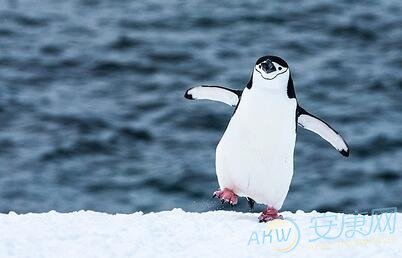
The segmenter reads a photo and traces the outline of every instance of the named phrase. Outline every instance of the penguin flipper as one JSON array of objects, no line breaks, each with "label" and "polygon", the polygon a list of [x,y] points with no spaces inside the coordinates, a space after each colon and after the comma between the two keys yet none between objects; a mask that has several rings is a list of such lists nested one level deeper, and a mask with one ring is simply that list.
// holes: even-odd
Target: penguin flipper
[{"label": "penguin flipper", "polygon": [[184,97],[191,100],[205,99],[215,101],[222,102],[226,104],[231,106],[236,107],[239,102],[240,98],[242,94],[242,90],[235,90],[220,86],[215,86],[201,85],[188,89],[185,94]]},{"label": "penguin flipper", "polygon": [[296,111],[297,121],[298,125],[317,134],[332,145],[335,148],[344,156],[347,157],[349,156],[349,148],[347,144],[344,140],[339,133],[329,126],[326,122],[315,116],[311,114],[301,107],[297,105],[297,113]]}]

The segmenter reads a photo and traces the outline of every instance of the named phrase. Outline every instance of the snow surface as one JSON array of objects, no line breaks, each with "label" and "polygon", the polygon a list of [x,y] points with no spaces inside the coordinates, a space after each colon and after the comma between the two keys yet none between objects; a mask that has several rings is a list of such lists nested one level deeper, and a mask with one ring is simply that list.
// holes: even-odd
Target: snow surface
[{"label": "snow surface", "polygon": [[[114,215],[89,211],[81,211],[70,213],[58,213],[53,211],[48,213],[18,215],[14,213],[0,214],[0,257],[167,257],[327,257],[402,257],[402,213],[395,213],[388,217],[380,218],[383,224],[373,233],[375,224],[380,220],[374,216],[362,216],[312,212],[306,213],[299,211],[295,213],[287,212],[282,213],[285,219],[283,222],[257,223],[258,213],[244,213],[225,211],[214,211],[202,213],[186,212],[180,209],[169,211],[146,214],[139,212],[132,214],[118,214]],[[339,238],[334,226],[331,233],[336,239],[329,240],[321,239],[311,242],[317,235],[313,226],[317,219],[324,216],[337,218],[338,223],[342,217],[345,226]],[[276,223],[289,226],[289,219],[293,221],[299,229],[299,234],[294,227],[288,242],[270,242],[269,239],[275,239],[275,234],[268,236]],[[349,230],[363,221],[358,228],[370,229],[372,233],[365,236],[359,232],[353,236]],[[321,233],[328,230],[324,226],[318,228]],[[284,254],[283,247],[293,249]],[[298,242],[292,240],[297,235]]]}]

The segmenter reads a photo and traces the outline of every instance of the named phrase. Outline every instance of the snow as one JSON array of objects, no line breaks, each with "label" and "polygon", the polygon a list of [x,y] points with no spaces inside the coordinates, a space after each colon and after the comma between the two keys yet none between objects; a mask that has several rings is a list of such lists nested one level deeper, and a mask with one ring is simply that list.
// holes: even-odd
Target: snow
[{"label": "snow", "polygon": [[[32,213],[20,215],[12,212],[8,214],[0,214],[0,257],[161,257],[318,257],[402,257],[402,213],[386,213],[381,215],[365,216],[361,215],[311,212],[281,212],[286,220],[267,223],[257,223],[258,213],[243,213],[227,211],[214,211],[202,213],[186,212],[180,209],[169,211],[145,214],[139,212],[132,214],[109,214],[86,211],[67,213],[52,212],[37,214]],[[286,241],[279,242],[275,240],[277,232],[288,232]],[[324,235],[333,239],[319,239],[312,242],[311,239],[319,238],[318,231],[322,236],[327,230],[330,234]],[[326,225],[331,221],[335,225],[329,231]]]}]

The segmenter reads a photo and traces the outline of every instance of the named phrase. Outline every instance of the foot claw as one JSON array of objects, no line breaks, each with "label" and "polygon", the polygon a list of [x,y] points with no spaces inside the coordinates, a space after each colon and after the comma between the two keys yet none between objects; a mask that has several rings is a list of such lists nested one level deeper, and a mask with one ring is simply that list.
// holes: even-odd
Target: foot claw
[{"label": "foot claw", "polygon": [[223,190],[215,191],[213,195],[213,197],[216,197],[221,200],[222,204],[225,203],[227,203],[233,206],[236,204],[237,204],[237,196],[232,190],[225,188]]},{"label": "foot claw", "polygon": [[271,221],[277,219],[283,219],[282,215],[279,215],[277,210],[275,208],[269,207],[258,217],[260,223],[261,222],[266,222]]}]

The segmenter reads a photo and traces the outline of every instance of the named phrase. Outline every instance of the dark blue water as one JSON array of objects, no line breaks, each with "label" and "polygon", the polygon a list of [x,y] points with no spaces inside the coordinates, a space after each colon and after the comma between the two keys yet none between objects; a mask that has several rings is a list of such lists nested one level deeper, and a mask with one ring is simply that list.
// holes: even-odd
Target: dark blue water
[{"label": "dark blue water", "polygon": [[[284,209],[349,211],[392,206],[402,207],[402,52],[402,4],[401,0],[379,1],[232,1],[182,1],[42,0],[0,0],[0,211],[39,212],[51,210],[68,211],[83,209],[111,212],[157,211],[178,207],[194,211],[204,211],[223,207],[210,195],[218,187],[214,169],[214,150],[232,114],[232,108],[219,103],[186,101],[183,97],[185,89],[196,84],[217,84],[240,88],[247,82],[256,58],[266,54],[280,55],[290,64],[299,101],[305,108],[322,117],[343,135],[351,147],[351,157],[346,159],[316,135],[299,129],[295,157],[295,175]],[[246,203],[242,200],[237,210],[246,210]]]}]

